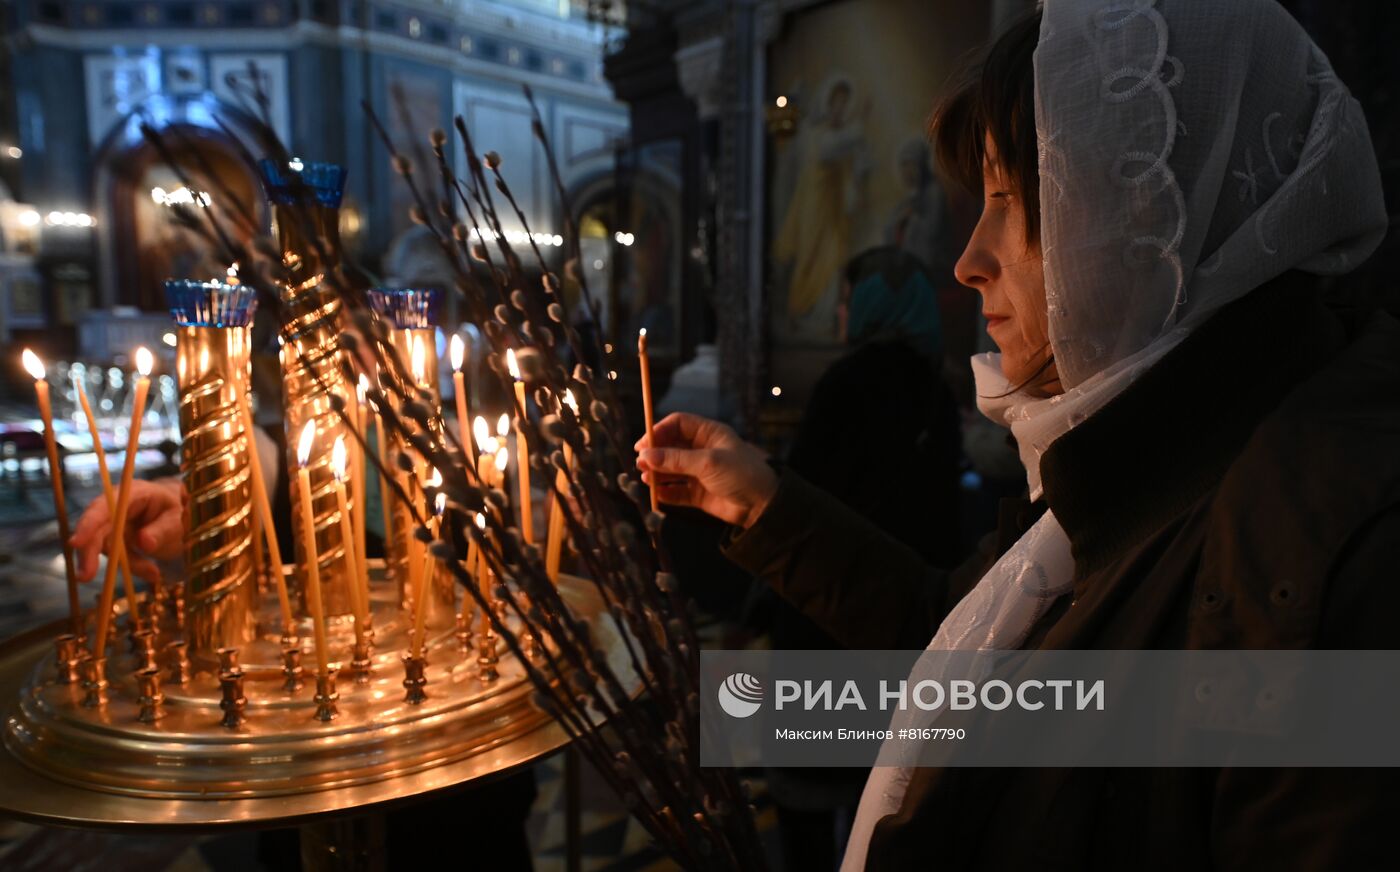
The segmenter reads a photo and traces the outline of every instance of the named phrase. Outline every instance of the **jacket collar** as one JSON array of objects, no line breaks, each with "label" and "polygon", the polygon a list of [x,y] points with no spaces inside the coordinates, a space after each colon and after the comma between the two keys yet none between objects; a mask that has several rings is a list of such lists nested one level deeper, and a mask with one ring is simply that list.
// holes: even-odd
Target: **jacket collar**
[{"label": "jacket collar", "polygon": [[1068,535],[1079,575],[1104,567],[1138,541],[1181,513],[1216,484],[1258,424],[1296,384],[1318,369],[1340,349],[1346,340],[1340,323],[1323,304],[1312,277],[1288,272],[1222,308],[1148,372],[1086,421],[1054,442],[1040,460],[1045,499]]}]

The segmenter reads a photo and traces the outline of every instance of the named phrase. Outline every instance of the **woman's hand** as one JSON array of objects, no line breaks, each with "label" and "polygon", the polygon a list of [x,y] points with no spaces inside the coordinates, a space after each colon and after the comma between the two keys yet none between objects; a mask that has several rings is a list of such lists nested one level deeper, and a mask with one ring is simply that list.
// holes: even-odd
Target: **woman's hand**
[{"label": "woman's hand", "polygon": [[760,449],[741,439],[727,426],[696,415],[675,412],[654,425],[655,447],[644,437],[635,444],[643,480],[654,488],[663,503],[695,507],[725,522],[745,528],[752,525],[767,506],[778,487],[778,478]]},{"label": "woman's hand", "polygon": [[[126,547],[132,574],[157,582],[162,576],[155,561],[173,559],[182,553],[185,528],[182,489],[176,479],[155,481],[133,480],[125,528]],[[107,553],[112,523],[105,496],[99,496],[90,503],[79,520],[69,542],[77,554],[76,572],[80,581],[90,581],[96,575],[99,553]]]}]

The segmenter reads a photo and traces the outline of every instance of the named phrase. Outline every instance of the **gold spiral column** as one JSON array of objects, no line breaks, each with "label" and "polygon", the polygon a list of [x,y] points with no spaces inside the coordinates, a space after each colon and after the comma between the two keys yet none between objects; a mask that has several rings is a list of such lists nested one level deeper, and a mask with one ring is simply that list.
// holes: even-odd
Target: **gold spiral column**
[{"label": "gold spiral column", "polygon": [[239,408],[247,389],[250,357],[250,328],[257,297],[251,289],[214,282],[167,281],[167,299],[177,326],[177,371],[180,397],[181,473],[187,499],[188,523],[185,537],[186,605],[186,638],[190,655],[205,665],[217,662],[218,648],[244,645],[256,637],[257,580],[253,577],[251,495],[249,452],[257,449],[242,424]]},{"label": "gold spiral column", "polygon": [[[438,359],[436,347],[436,323],[442,292],[434,289],[374,288],[368,294],[371,307],[392,326],[391,336],[400,358],[433,396],[432,406],[438,408]],[[412,536],[417,524],[408,505],[403,500],[395,499],[391,502],[390,535],[385,542],[386,562],[397,580],[400,603],[404,608],[414,607],[410,578],[427,566],[431,573],[426,623],[433,630],[455,626],[455,585],[449,572],[435,561],[428,562],[426,547]],[[388,457],[398,483],[415,501],[420,517],[431,517],[431,501],[424,492],[424,484],[433,473],[415,451],[408,450],[401,435],[392,431],[387,433]],[[414,460],[415,470],[411,473],[400,470],[393,459],[403,452]]]},{"label": "gold spiral column", "polygon": [[[345,175],[344,168],[333,164],[306,162],[294,159],[285,168],[267,159],[259,164],[273,210],[274,228],[288,278],[282,288],[283,317],[280,335],[287,459],[287,469],[297,469],[296,445],[306,423],[315,419],[317,432],[309,465],[323,607],[328,616],[345,616],[352,612],[339,517],[330,460],[336,438],[343,435],[350,451],[361,450],[331,405],[332,393],[354,403],[355,392],[339,365],[343,355],[339,345],[341,303],[332,287],[324,282],[325,275],[334,268],[339,249],[338,220]],[[300,536],[295,538],[295,563],[305,611],[306,547]],[[292,518],[301,517],[299,488],[291,484]]]}]

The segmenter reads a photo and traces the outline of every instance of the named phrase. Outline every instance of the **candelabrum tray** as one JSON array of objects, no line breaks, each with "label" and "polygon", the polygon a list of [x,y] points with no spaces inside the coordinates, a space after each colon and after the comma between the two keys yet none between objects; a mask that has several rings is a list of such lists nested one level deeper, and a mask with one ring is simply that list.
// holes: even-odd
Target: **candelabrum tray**
[{"label": "candelabrum tray", "polygon": [[[405,702],[401,610],[387,597],[374,609],[378,647],[367,683],[343,673],[337,684],[339,716],[329,722],[316,720],[314,667],[308,663],[304,687],[288,692],[267,653],[279,651],[275,634],[249,646],[246,721],[235,727],[222,726],[220,680],[211,674],[194,674],[183,684],[163,686],[162,716],[151,724],[141,721],[134,676],[138,654],[109,658],[109,701],[101,707],[84,707],[82,685],[61,682],[52,640],[66,625],[57,621],[0,644],[0,712],[4,719],[4,752],[0,754],[0,812],[46,824],[116,829],[190,830],[299,824],[406,800],[519,768],[562,747],[569,740],[561,728],[531,702],[532,688],[517,660],[500,646],[495,679],[483,680],[475,647],[465,652],[453,630],[434,633],[427,654],[425,701]],[[615,670],[637,686],[619,634],[589,582],[564,575],[560,592],[578,615],[586,620]]]}]

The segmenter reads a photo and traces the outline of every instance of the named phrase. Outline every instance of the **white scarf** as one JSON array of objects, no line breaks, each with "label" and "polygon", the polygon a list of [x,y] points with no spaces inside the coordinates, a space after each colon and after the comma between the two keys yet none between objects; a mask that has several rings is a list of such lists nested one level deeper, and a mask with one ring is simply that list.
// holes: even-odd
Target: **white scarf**
[{"label": "white scarf", "polygon": [[[1220,308],[1290,268],[1326,275],[1347,272],[1375,251],[1387,224],[1376,160],[1362,111],[1305,32],[1272,0],[1116,0],[1046,0],[1034,65],[1043,253],[1051,344],[1065,394],[1041,399],[1009,391],[997,354],[978,355],[972,361],[983,414],[1011,429],[1026,467],[1032,499],[1041,496],[1040,457],[1056,439],[1093,415]],[[928,651],[1018,649],[1051,602],[1072,587],[1074,568],[1068,537],[1048,510],[943,621]],[[887,747],[881,759],[904,762],[871,769],[842,864],[843,872],[863,870],[871,834],[880,819],[899,810],[912,773],[913,748]],[[936,677],[921,660],[910,680]],[[919,712],[921,724],[938,715]]]}]

